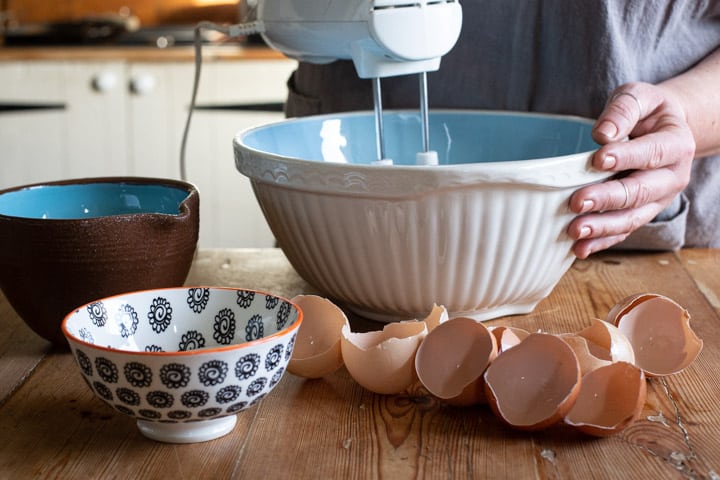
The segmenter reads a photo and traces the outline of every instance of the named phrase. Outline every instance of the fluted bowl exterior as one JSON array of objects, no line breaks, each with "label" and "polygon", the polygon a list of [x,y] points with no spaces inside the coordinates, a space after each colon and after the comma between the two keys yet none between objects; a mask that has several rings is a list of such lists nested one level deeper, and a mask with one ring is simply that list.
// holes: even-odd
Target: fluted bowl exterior
[{"label": "fluted bowl exterior", "polygon": [[366,112],[302,118],[259,127],[239,133],[234,140],[237,169],[250,178],[259,203],[281,248],[300,275],[331,297],[367,317],[385,321],[422,317],[437,303],[445,306],[452,315],[466,315],[482,320],[531,311],[554,287],[574,260],[566,230],[574,215],[568,209],[569,197],[578,187],[603,180],[608,174],[591,169],[591,155],[597,147],[590,137],[592,122],[581,118],[532,114],[467,111],[444,111],[430,113],[430,145],[438,151],[439,165],[414,165],[421,144],[418,115],[411,112],[386,112],[384,119],[388,155],[394,164],[376,164],[373,116]]}]

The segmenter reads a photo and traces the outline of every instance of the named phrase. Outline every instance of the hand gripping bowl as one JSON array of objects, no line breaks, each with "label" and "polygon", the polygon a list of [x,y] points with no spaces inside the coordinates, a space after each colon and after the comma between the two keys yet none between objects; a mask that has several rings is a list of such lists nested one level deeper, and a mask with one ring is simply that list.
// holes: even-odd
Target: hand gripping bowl
[{"label": "hand gripping bowl", "polygon": [[197,245],[199,228],[199,193],[192,184],[173,180],[133,177],[76,179],[15,187],[0,192],[0,287],[17,313],[34,332],[58,346],[68,348],[59,326],[64,316],[77,306],[97,298],[135,290],[179,286],[183,284],[190,269]]},{"label": "hand gripping bowl", "polygon": [[430,146],[438,152],[439,166],[415,166],[416,153],[422,149],[420,117],[416,112],[385,112],[384,117],[385,155],[393,160],[393,165],[372,164],[377,159],[373,113],[361,112],[294,119],[242,131],[233,139],[237,170],[251,179],[256,197],[279,244],[297,272],[309,282],[360,315],[382,321],[424,317],[435,303],[446,306],[451,316],[466,315],[480,320],[529,312],[549,294],[574,259],[566,229],[573,216],[568,207],[569,195],[581,186],[603,180],[608,174],[591,169],[590,158],[597,146],[590,137],[592,121],[580,118],[537,114],[466,111],[434,111],[430,113]]},{"label": "hand gripping bowl", "polygon": [[119,412],[136,418],[140,432],[151,439],[175,443],[187,443],[211,440],[231,432],[236,422],[236,413],[257,403],[274,388],[281,379],[292,354],[296,333],[302,321],[302,313],[294,303],[274,295],[246,289],[214,287],[187,287],[139,291],[101,299],[79,307],[64,319],[62,327],[84,379],[97,396]]}]

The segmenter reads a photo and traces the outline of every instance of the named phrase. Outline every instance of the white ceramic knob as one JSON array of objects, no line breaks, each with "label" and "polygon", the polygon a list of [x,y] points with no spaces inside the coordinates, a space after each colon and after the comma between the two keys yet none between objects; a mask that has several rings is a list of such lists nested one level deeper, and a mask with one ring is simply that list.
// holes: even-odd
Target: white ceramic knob
[{"label": "white ceramic knob", "polygon": [[110,91],[115,88],[118,83],[118,78],[116,73],[110,71],[107,71],[96,74],[92,80],[92,85],[95,90],[99,92],[106,92]]},{"label": "white ceramic knob", "polygon": [[141,95],[149,93],[153,91],[156,85],[156,81],[154,75],[141,73],[141,74],[134,75],[130,81],[130,88],[132,92],[136,94]]}]

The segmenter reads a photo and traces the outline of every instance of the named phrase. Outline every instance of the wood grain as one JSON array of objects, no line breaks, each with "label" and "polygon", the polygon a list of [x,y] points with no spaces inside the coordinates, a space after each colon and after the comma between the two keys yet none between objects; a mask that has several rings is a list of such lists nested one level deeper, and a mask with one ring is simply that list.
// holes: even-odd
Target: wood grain
[{"label": "wood grain", "polygon": [[[89,61],[106,62],[116,60],[120,61],[161,63],[180,62],[194,62],[195,55],[194,48],[190,46],[180,46],[163,49],[151,47],[0,47],[0,61],[29,61],[46,60],[76,62],[81,61]],[[215,61],[271,60],[286,58],[279,52],[266,47],[251,47],[227,45],[218,46],[207,45],[202,47],[202,56],[204,64]]]},{"label": "wood grain", "polygon": [[0,322],[2,334],[0,338],[0,406],[8,397],[25,379],[51,348],[51,344],[35,334],[30,329],[21,319],[10,305],[0,289]]},{"label": "wood grain", "polygon": [[[704,352],[681,374],[649,381],[649,394],[641,419],[621,434],[602,439],[590,438],[561,425],[534,434],[508,429],[484,406],[461,408],[444,405],[417,386],[400,395],[373,395],[355,383],[344,368],[320,380],[306,380],[287,374],[274,391],[257,406],[238,415],[238,424],[231,434],[210,442],[188,445],[170,445],[149,441],[140,435],[131,419],[115,413],[95,398],[78,373],[69,353],[29,353],[40,362],[0,408],[0,478],[337,478],[349,479],[472,478],[598,479],[615,478],[717,478],[720,467],[720,412],[717,407],[720,389],[717,373],[720,368],[720,311],[713,299],[720,293],[717,272],[719,251],[685,251],[659,254],[607,253],[574,264],[553,292],[529,315],[502,318],[492,322],[558,333],[579,330],[594,317],[603,318],[615,302],[633,293],[651,291],[670,296],[687,308],[692,316],[692,325],[705,342]],[[279,250],[200,250],[187,283],[235,285],[275,292],[287,296],[313,291],[293,270]],[[13,322],[1,306],[3,328]]]}]

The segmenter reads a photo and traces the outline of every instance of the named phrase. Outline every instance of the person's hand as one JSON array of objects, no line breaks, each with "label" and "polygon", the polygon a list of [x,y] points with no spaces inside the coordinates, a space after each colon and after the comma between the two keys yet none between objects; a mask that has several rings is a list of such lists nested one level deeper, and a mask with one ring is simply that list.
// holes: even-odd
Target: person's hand
[{"label": "person's hand", "polygon": [[579,189],[570,197],[570,210],[579,215],[569,224],[568,235],[575,240],[573,251],[578,258],[585,258],[594,252],[608,248],[622,241],[632,232],[654,219],[687,185],[690,179],[691,164],[695,154],[695,141],[682,106],[674,95],[661,87],[645,83],[629,83],[616,88],[593,128],[593,138],[601,146],[592,158],[593,167],[601,170],[620,173],[611,180]]}]

